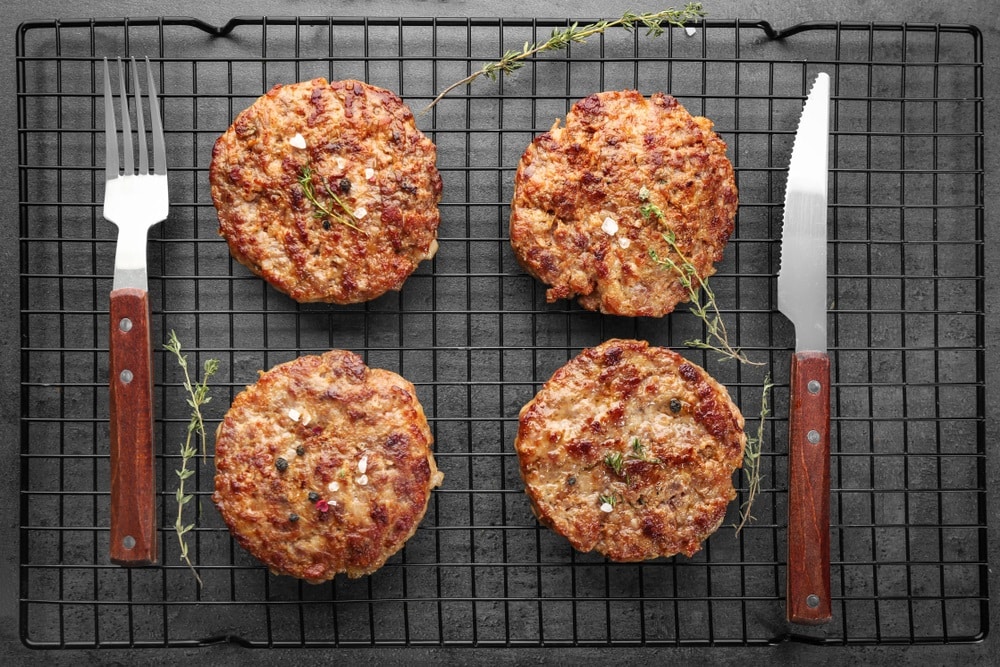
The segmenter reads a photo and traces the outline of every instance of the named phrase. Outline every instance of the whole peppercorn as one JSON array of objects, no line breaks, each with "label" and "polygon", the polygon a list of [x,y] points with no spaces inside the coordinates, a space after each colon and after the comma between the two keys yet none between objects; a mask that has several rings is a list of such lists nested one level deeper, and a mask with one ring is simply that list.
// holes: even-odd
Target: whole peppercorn
[{"label": "whole peppercorn", "polygon": [[681,401],[675,398],[671,398],[669,405],[670,409],[675,415],[681,411],[682,405]]},{"label": "whole peppercorn", "polygon": [[319,494],[311,490],[308,494],[308,498],[310,502],[314,502],[314,503],[318,501],[320,497]]},{"label": "whole peppercorn", "polygon": [[305,448],[301,445],[296,448],[296,454],[300,457],[305,455]]},{"label": "whole peppercorn", "polygon": [[346,178],[342,178],[339,183],[339,188],[342,194],[347,194],[351,191],[351,182]]},{"label": "whole peppercorn", "polygon": [[298,521],[299,520],[299,516],[295,513],[290,513],[289,517],[289,521],[293,523]]},{"label": "whole peppercorn", "polygon": [[288,462],[284,458],[280,457],[274,462],[279,472],[284,472],[288,467]]}]

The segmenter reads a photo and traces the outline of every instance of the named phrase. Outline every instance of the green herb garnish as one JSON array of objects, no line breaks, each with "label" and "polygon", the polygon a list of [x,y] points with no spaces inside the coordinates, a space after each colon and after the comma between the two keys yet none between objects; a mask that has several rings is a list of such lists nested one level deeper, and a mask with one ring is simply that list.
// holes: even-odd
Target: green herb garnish
[{"label": "green herb garnish", "polygon": [[658,465],[662,464],[662,459],[647,456],[644,445],[638,437],[633,437],[631,444],[632,451],[629,455],[629,460],[638,460],[656,464]]},{"label": "green herb garnish", "polygon": [[581,43],[591,36],[605,32],[609,27],[620,26],[630,31],[642,27],[646,28],[646,35],[653,37],[661,36],[665,31],[665,25],[682,27],[688,22],[705,16],[701,3],[687,3],[681,10],[672,8],[659,12],[637,14],[629,11],[616,19],[605,19],[592,24],[581,26],[577,23],[565,29],[553,29],[550,37],[544,42],[525,42],[521,50],[507,50],[499,61],[487,63],[468,76],[448,86],[432,100],[421,113],[426,113],[451,91],[461,86],[469,84],[484,75],[495,82],[501,75],[509,75],[524,66],[524,61],[533,56],[543,52],[566,49],[571,43]]},{"label": "green herb garnish", "polygon": [[201,382],[192,382],[188,369],[187,357],[181,353],[182,347],[173,329],[164,348],[175,355],[184,375],[183,385],[188,394],[187,403],[191,409],[191,414],[187,428],[185,441],[181,449],[182,463],[181,468],[175,471],[179,480],[178,487],[175,495],[177,502],[177,514],[174,526],[180,549],[180,557],[188,565],[201,587],[202,581],[190,559],[188,546],[183,536],[194,528],[194,524],[183,525],[183,508],[193,499],[193,494],[185,494],[185,480],[194,475],[194,470],[188,467],[188,462],[197,457],[197,450],[191,441],[196,438],[201,441],[203,459],[207,460],[206,432],[200,407],[210,402],[208,380],[218,369],[219,361],[215,359],[207,359],[204,364],[203,376]]},{"label": "green herb garnish", "polygon": [[[679,247],[673,230],[668,230],[661,235],[670,247],[671,254],[661,258],[654,248],[648,252],[654,262],[671,270],[688,293],[691,312],[705,324],[706,340],[698,339],[683,341],[687,346],[714,351],[720,354],[723,360],[729,358],[745,364],[761,366],[764,362],[751,361],[739,348],[735,348],[729,343],[727,330],[718,307],[715,295],[707,279],[701,276]],[[773,386],[769,374],[762,389],[760,418],[756,438],[749,437],[744,454],[744,472],[747,482],[747,498],[741,506],[741,520],[735,529],[738,533],[751,518],[751,507],[759,492],[761,480],[760,458],[764,427],[769,414],[768,395]],[[664,218],[663,211],[650,200],[650,190],[644,186],[639,189],[640,213],[645,220],[654,215],[661,223]],[[676,414],[683,408],[680,401],[675,398],[670,400],[670,410]]]},{"label": "green herb garnish", "polygon": [[769,374],[765,378],[762,393],[760,415],[755,437],[748,437],[744,458],[744,473],[747,483],[747,494],[746,499],[741,506],[741,515],[739,524],[735,528],[737,533],[743,528],[747,521],[752,519],[750,512],[754,501],[759,492],[761,480],[760,458],[766,420],[770,413],[768,395],[774,385]]},{"label": "green herb garnish", "polygon": [[354,217],[354,213],[346,203],[340,197],[335,194],[328,184],[324,182],[325,191],[341,210],[341,212],[334,212],[317,198],[313,182],[313,171],[308,165],[301,168],[298,182],[303,191],[304,195],[314,207],[313,216],[326,221],[332,220],[345,225],[363,234],[365,233],[351,221]]},{"label": "green herb garnish", "polygon": [[608,453],[604,458],[604,463],[608,466],[613,469],[616,474],[621,476],[624,464],[624,458],[621,452]]},{"label": "green herb garnish", "polygon": [[683,341],[686,346],[710,350],[721,354],[723,359],[730,358],[746,364],[761,366],[762,362],[751,361],[740,350],[729,343],[727,330],[718,307],[715,295],[707,279],[702,277],[678,246],[674,232],[669,230],[662,235],[676,259],[668,255],[661,258],[655,249],[650,248],[649,255],[654,262],[668,268],[676,274],[680,283],[688,292],[691,312],[703,322],[706,328],[706,340],[696,339]]},{"label": "green herb garnish", "polygon": [[617,494],[609,494],[607,495],[600,495],[599,498],[602,504],[606,503],[614,507],[618,504],[618,499]]},{"label": "green herb garnish", "polygon": [[640,208],[640,212],[643,218],[648,220],[652,214],[661,222],[664,220],[664,215],[660,207],[650,201],[650,191],[646,186],[642,186],[638,192],[639,199],[643,202]]}]

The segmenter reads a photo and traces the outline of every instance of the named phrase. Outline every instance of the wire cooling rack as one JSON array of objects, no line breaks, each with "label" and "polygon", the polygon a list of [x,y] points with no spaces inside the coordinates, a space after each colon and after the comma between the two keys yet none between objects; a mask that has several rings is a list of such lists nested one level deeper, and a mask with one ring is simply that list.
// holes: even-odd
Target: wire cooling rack
[{"label": "wire cooling rack", "polygon": [[[653,38],[619,29],[532,61],[513,77],[458,90],[417,121],[436,143],[444,182],[439,252],[397,292],[359,306],[297,305],[233,262],[218,235],[206,176],[213,142],[236,114],[276,83],[316,77],[357,78],[395,90],[417,111],[445,86],[525,41],[543,38],[566,20],[246,18],[219,29],[190,19],[43,21],[20,26],[17,51],[20,205],[21,376],[20,633],[34,647],[190,646],[227,640],[254,646],[448,645],[761,645],[790,639],[838,644],[968,642],[988,631],[985,487],[982,48],[979,31],[967,26],[826,23],[801,25],[779,34],[761,22],[713,21]],[[544,288],[517,267],[506,237],[514,168],[524,147],[583,95],[625,87],[670,92],[693,112],[711,117],[729,146],[742,196],[737,229],[712,282],[731,333],[762,369],[735,366],[693,349],[682,351],[725,383],[748,417],[758,413],[765,370],[777,380],[762,456],[763,489],[752,510],[757,519],[737,535],[733,528],[746,482],[722,527],[695,556],[623,565],[578,552],[532,519],[512,448],[518,410],[554,371],[582,348],[617,335],[678,347],[701,328],[685,308],[661,320],[602,317],[567,303],[545,304]],[[446,476],[417,535],[376,575],[315,586],[271,574],[234,544],[211,503],[213,460],[199,462],[195,476],[197,527],[188,535],[203,589],[177,557],[173,493],[187,413],[176,365],[160,350],[155,355],[162,566],[123,570],[108,561],[107,300],[111,285],[114,231],[101,217],[103,150],[101,58],[118,55],[150,56],[162,95],[173,201],[169,220],[153,229],[149,252],[154,341],[176,329],[195,362],[222,360],[207,415],[212,429],[234,396],[258,371],[298,356],[341,346],[414,381],[433,428],[439,465]],[[833,363],[832,486],[832,623],[814,630],[784,623],[787,385],[793,329],[776,311],[775,281],[785,170],[806,87],[819,70],[831,73],[830,349]]]}]

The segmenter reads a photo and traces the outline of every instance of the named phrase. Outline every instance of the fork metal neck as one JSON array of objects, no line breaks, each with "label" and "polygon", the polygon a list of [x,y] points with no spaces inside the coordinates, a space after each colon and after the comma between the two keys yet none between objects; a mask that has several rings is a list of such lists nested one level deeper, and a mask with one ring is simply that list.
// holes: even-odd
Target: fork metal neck
[{"label": "fork metal neck", "polygon": [[119,227],[116,248],[115,265],[113,281],[113,289],[130,288],[136,288],[147,291],[146,245],[149,228],[143,225],[139,226],[125,224]]}]

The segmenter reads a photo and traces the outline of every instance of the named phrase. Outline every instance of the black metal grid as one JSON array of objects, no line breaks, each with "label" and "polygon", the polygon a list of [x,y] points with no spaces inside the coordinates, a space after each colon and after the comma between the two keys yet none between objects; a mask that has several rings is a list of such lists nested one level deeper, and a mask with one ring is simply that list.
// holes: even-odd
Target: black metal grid
[{"label": "black metal grid", "polygon": [[[979,31],[966,25],[804,24],[779,35],[760,22],[710,21],[690,36],[675,28],[656,40],[620,30],[533,61],[511,78],[458,91],[417,121],[437,143],[444,190],[439,254],[396,293],[356,307],[295,304],[234,263],[218,236],[206,178],[212,143],[238,111],[275,83],[320,76],[361,79],[396,90],[417,111],[444,86],[526,40],[543,38],[564,20],[239,18],[220,30],[190,19],[35,22],[20,27],[17,52],[22,398],[20,541],[20,634],[34,647],[188,646],[228,640],[255,646],[452,645],[762,644],[791,639],[843,644],[975,641],[988,631],[985,484],[982,52]],[[695,557],[620,565],[580,553],[532,520],[511,448],[519,409],[558,366],[584,347],[618,335],[678,346],[701,326],[685,309],[661,320],[601,317],[566,303],[544,304],[543,288],[519,269],[508,247],[506,226],[514,169],[523,147],[579,98],[598,90],[625,87],[673,92],[693,113],[708,115],[728,143],[742,195],[737,230],[713,283],[737,342],[776,375],[775,414],[765,433],[762,492],[753,510],[757,520],[738,535],[724,526]],[[171,215],[152,232],[149,254],[154,341],[175,328],[195,359],[221,358],[222,370],[208,414],[213,423],[258,369],[333,346],[350,349],[414,381],[434,429],[438,462],[446,477],[418,534],[381,571],[368,578],[313,586],[271,575],[233,543],[211,504],[212,461],[200,465],[194,481],[201,511],[189,540],[205,587],[200,591],[179,559],[172,530],[174,476],[186,415],[177,369],[160,351],[156,356],[162,567],[123,570],[108,562],[107,297],[111,283],[114,231],[101,217],[103,151],[100,58],[150,55],[160,86],[170,162]],[[832,564],[834,620],[818,630],[795,629],[783,621],[786,493],[787,372],[793,330],[776,311],[774,284],[784,179],[792,138],[808,83],[820,69],[832,74],[830,345],[833,364]],[[764,370],[734,367],[689,348],[685,353],[723,381],[748,416],[757,413]]]}]

